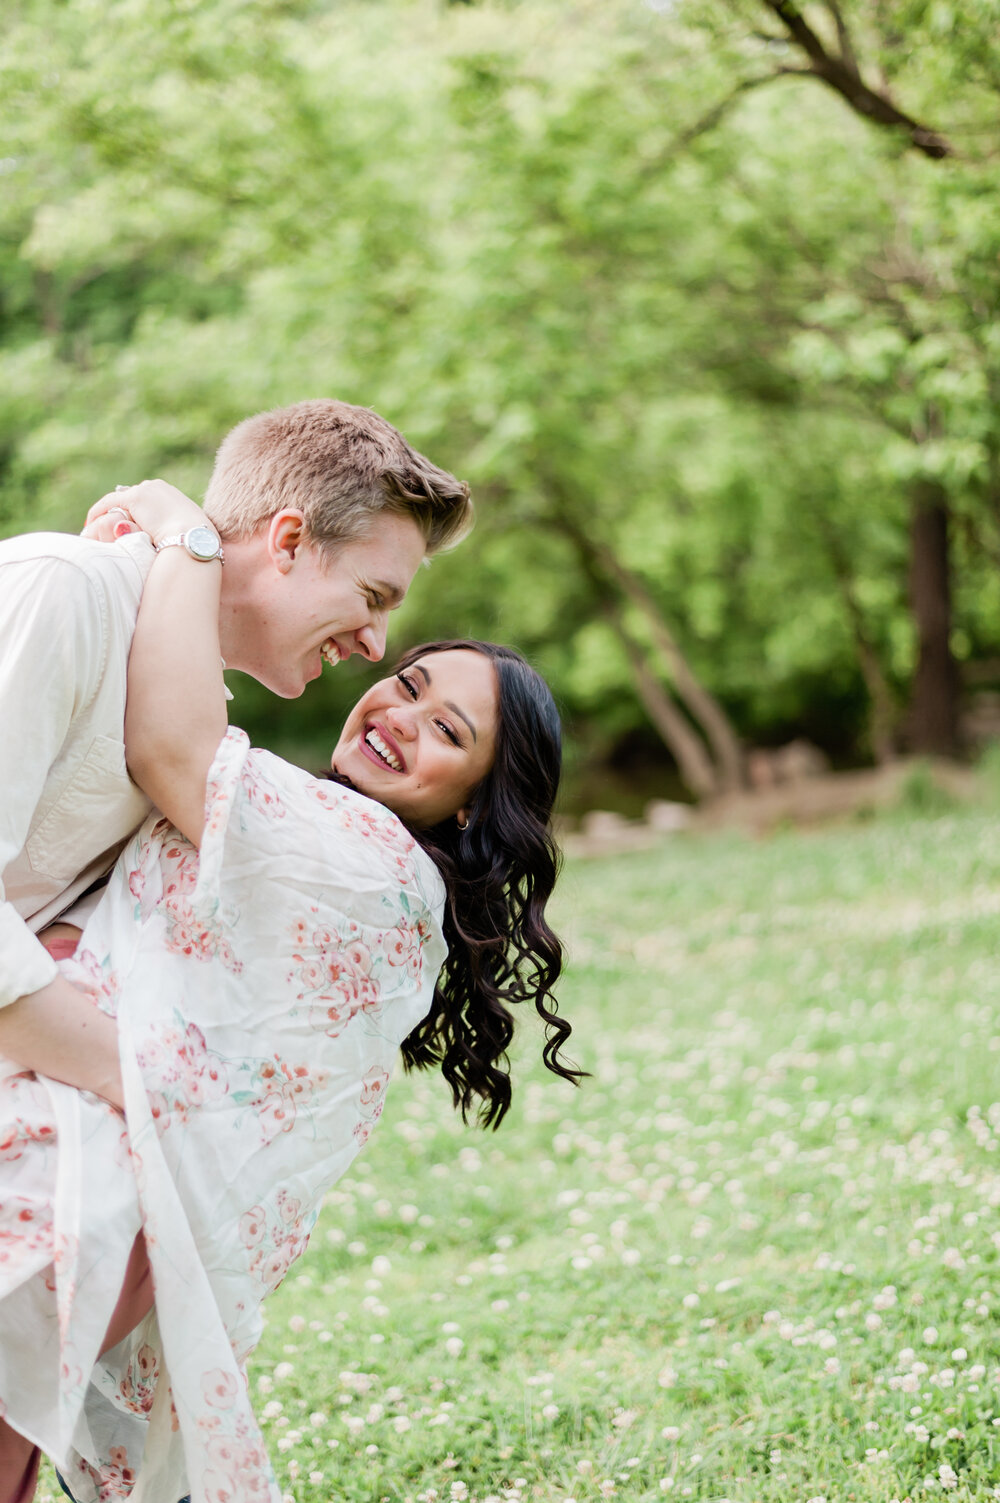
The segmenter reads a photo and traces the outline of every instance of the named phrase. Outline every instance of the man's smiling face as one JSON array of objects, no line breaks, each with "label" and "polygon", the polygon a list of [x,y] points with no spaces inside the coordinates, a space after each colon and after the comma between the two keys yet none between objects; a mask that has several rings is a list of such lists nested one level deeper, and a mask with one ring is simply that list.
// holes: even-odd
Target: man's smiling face
[{"label": "man's smiling face", "polygon": [[270,544],[271,563],[249,619],[244,618],[236,666],[252,675],[280,697],[295,698],[321,673],[323,662],[338,663],[356,652],[374,662],[384,656],[388,612],[400,604],[425,553],[424,536],[411,518],[382,513],[370,535],[344,544],[334,553],[325,553],[311,541],[276,533]]}]

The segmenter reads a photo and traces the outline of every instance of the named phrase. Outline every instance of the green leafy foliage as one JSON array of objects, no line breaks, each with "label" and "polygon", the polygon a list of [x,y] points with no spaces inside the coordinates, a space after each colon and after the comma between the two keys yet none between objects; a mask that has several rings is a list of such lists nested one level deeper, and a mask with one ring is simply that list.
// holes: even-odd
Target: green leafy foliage
[{"label": "green leafy foliage", "polygon": [[[571,534],[580,529],[640,579],[695,672],[749,739],[778,740],[805,725],[845,758],[865,755],[868,735],[860,640],[901,706],[916,662],[907,594],[907,517],[915,483],[941,486],[955,522],[956,645],[965,658],[1000,652],[995,560],[1000,557],[1000,335],[996,99],[1000,78],[995,6],[855,3],[842,9],[865,72],[955,145],[953,158],[929,162],[898,134],[869,125],[816,79],[770,75],[803,62],[760,0],[696,0],[666,8],[491,4],[439,8],[406,0],[339,3],[24,2],[5,13],[0,75],[0,531],[75,526],[89,502],[118,481],[159,473],[201,495],[219,437],[248,411],[326,393],[378,407],[418,445],[474,483],[480,525],[459,553],[435,562],[399,621],[396,643],[458,632],[502,637],[526,649],[550,677],[580,742],[599,755],[647,722],[621,647]],[[240,688],[239,716],[269,744],[317,757],[358,680],[340,669],[336,681],[292,707]],[[833,14],[817,5],[810,19],[829,39]]]}]

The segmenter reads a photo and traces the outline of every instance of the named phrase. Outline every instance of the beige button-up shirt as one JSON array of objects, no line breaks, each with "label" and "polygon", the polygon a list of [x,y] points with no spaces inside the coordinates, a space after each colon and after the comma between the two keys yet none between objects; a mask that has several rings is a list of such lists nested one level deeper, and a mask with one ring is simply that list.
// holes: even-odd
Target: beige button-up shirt
[{"label": "beige button-up shirt", "polygon": [[124,841],[137,828],[152,806],[127,775],[123,737],[127,659],[145,578],[155,554],[148,537],[136,533],[110,546],[70,535],[38,533],[0,542],[0,1006],[39,989],[55,978],[56,966],[34,935],[111,867]]}]

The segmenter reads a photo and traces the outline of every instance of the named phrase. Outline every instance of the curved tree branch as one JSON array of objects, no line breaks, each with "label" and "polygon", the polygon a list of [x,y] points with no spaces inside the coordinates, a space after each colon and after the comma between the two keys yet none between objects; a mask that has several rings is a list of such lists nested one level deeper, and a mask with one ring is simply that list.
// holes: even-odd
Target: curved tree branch
[{"label": "curved tree branch", "polygon": [[877,125],[904,131],[915,148],[930,158],[940,159],[954,155],[954,149],[944,136],[902,111],[882,92],[867,85],[863,80],[844,19],[835,0],[827,0],[827,6],[834,18],[839,40],[839,55],[830,51],[806,20],[795,0],[760,0],[783,25],[793,42],[805,53],[810,65],[806,71],[842,97],[853,111]]}]

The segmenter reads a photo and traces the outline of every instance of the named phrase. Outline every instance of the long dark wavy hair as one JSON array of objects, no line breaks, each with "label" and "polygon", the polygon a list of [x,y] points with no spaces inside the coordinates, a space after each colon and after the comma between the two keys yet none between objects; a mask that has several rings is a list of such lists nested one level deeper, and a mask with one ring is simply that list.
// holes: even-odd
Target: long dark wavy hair
[{"label": "long dark wavy hair", "polygon": [[516,650],[471,638],[426,643],[407,652],[393,671],[404,671],[424,656],[454,650],[476,651],[491,660],[498,684],[498,724],[493,765],[468,802],[468,822],[461,830],[453,816],[430,828],[412,828],[411,833],[436,864],[447,890],[443,925],[448,951],[429,1013],[401,1044],[406,1069],[440,1067],[465,1120],[474,1106],[479,1124],[496,1129],[509,1108],[511,1096],[508,1050],[514,1031],[513,1006],[530,1001],[545,1024],[544,1064],[556,1074],[576,1084],[585,1073],[559,1057],[572,1029],[559,1014],[552,992],[562,968],[562,945],[544,917],[561,861],[552,833],[552,814],[561,768],[561,727],[555,703],[545,681]]}]

